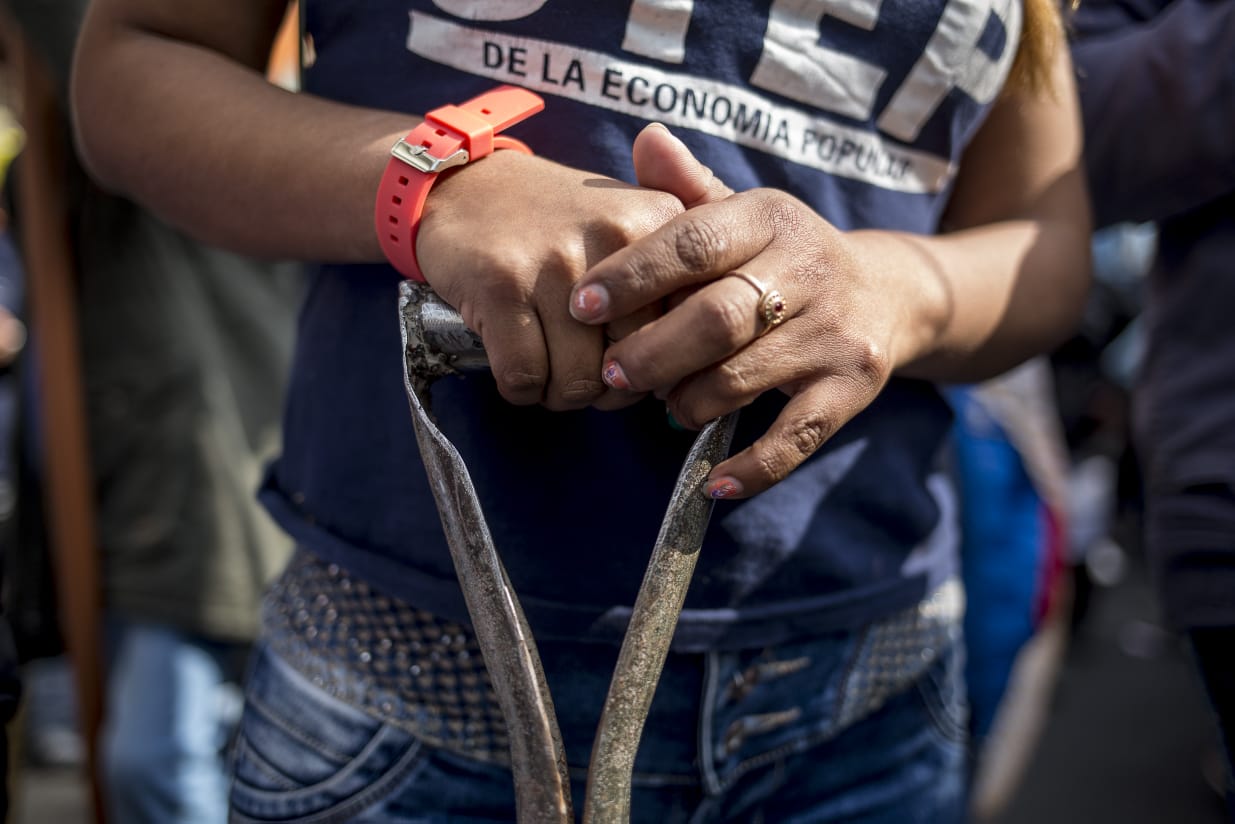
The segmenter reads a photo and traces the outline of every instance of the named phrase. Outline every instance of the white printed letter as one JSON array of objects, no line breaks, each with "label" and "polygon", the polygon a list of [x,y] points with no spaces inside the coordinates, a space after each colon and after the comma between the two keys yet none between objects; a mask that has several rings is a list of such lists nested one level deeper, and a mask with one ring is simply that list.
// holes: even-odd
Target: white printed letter
[{"label": "white printed letter", "polygon": [[539,10],[548,0],[432,0],[437,7],[459,18],[486,21],[506,21],[524,18]]},{"label": "white printed letter", "polygon": [[685,40],[693,9],[693,0],[634,0],[627,23],[622,49],[628,52],[670,63],[681,64],[685,56]]},{"label": "white printed letter", "polygon": [[752,84],[822,109],[862,120],[869,119],[876,95],[887,73],[879,67],[845,53],[819,46],[819,25],[824,16],[831,16],[868,31],[873,29],[879,14],[880,0],[773,0],[762,54],[751,79]]},{"label": "white printed letter", "polygon": [[[878,121],[879,128],[893,137],[909,142],[914,141],[927,121],[951,89],[957,86],[983,105],[992,101],[1002,87],[1019,43],[1021,20],[1021,0],[950,0],[926,49],[892,99]],[[992,13],[1000,19],[1006,33],[1002,54],[993,60],[976,47]]]}]

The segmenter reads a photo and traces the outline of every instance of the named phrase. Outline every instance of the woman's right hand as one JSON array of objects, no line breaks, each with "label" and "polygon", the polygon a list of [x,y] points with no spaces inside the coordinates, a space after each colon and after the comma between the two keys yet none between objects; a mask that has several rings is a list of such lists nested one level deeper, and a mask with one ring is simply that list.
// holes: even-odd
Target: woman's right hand
[{"label": "woman's right hand", "polygon": [[632,402],[642,395],[610,389],[600,379],[603,353],[607,345],[603,328],[578,323],[568,312],[572,285],[595,263],[656,229],[683,211],[682,203],[671,194],[639,187],[514,151],[500,151],[440,178],[430,194],[416,241],[417,259],[429,283],[483,339],[499,392],[514,404],[543,404],[549,409],[617,408]]}]

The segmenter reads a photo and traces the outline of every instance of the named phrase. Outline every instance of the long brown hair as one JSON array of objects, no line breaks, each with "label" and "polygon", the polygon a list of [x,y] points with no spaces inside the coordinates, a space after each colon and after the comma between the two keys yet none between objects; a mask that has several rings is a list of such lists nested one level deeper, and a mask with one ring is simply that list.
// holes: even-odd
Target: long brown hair
[{"label": "long brown hair", "polygon": [[[1023,0],[1023,23],[1018,51],[1005,88],[1010,90],[1051,91],[1051,68],[1057,49],[1066,47],[1063,13],[1058,0]],[[1075,8],[1075,1],[1070,8]]]}]

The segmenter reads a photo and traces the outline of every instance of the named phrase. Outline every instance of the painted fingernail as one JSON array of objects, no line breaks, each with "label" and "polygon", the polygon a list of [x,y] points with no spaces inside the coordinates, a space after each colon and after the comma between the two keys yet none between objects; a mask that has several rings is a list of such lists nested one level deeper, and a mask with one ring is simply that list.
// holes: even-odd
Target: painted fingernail
[{"label": "painted fingernail", "polygon": [[733,478],[728,476],[723,476],[709,482],[706,488],[707,494],[714,499],[720,499],[729,498],[741,494],[743,488],[740,482]]},{"label": "painted fingernail", "polygon": [[630,385],[619,363],[614,360],[606,362],[602,371],[602,381],[612,388],[622,390],[628,390]]},{"label": "painted fingernail", "polygon": [[578,288],[571,303],[571,313],[577,320],[586,321],[594,320],[607,310],[609,305],[609,295],[605,287],[598,284]]},{"label": "painted fingernail", "polygon": [[667,421],[670,427],[676,431],[686,431],[686,427],[683,426],[668,409],[666,409]]}]

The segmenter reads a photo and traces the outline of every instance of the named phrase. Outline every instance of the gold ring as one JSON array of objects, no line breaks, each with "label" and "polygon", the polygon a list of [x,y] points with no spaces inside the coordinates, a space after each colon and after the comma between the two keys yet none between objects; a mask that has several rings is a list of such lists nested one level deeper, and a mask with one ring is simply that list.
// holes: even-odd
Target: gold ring
[{"label": "gold ring", "polygon": [[745,272],[733,272],[732,274],[748,283],[759,293],[756,309],[763,323],[763,327],[759,333],[760,337],[785,321],[788,313],[787,304],[783,295],[779,290],[769,288],[760,280]]}]

